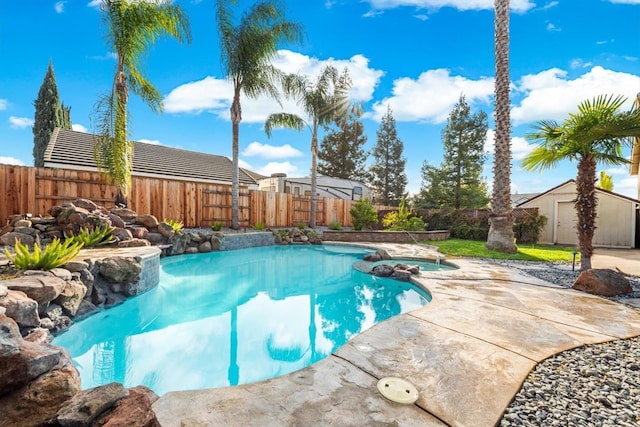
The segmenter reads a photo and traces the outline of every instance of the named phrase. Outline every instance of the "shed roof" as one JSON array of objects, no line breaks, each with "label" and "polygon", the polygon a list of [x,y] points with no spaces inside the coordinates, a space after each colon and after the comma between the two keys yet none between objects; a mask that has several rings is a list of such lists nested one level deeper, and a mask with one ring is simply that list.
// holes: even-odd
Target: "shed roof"
[{"label": "shed roof", "polygon": [[[170,147],[134,141],[133,175],[196,181],[223,183],[232,183],[232,161],[227,157],[178,149]],[[53,133],[46,149],[44,158],[46,167],[54,167],[90,170],[98,170],[94,158],[94,134],[56,128]],[[239,184],[244,185],[254,185],[258,182],[246,171],[240,167],[239,172]]]},{"label": "shed roof", "polygon": [[[519,207],[525,204],[531,203],[531,202],[540,198],[548,194],[552,193],[556,190],[571,183],[576,184],[576,179],[570,179],[546,191],[535,196],[528,200],[523,201],[515,206]],[[636,199],[617,193],[599,188],[596,188],[596,193],[600,193],[609,194],[615,197],[621,198],[640,205],[640,200]]]}]

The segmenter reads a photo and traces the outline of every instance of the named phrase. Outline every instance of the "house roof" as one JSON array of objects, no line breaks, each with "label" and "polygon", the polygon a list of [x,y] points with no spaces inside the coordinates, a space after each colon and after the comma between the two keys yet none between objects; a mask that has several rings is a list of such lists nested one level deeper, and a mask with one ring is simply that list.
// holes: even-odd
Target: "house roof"
[{"label": "house roof", "polygon": [[[537,199],[555,191],[556,190],[571,183],[576,184],[576,179],[570,179],[554,187],[527,200],[521,202],[516,205],[517,208],[524,204],[529,203]],[[599,192],[604,193],[633,202],[634,203],[640,204],[640,200],[636,199],[617,193],[599,188],[596,188],[596,193]]]},{"label": "house roof", "polygon": [[[178,149],[165,146],[138,142],[134,142],[133,175],[196,181],[223,183],[232,183],[232,161],[226,157]],[[56,128],[53,133],[46,149],[44,158],[46,167],[54,167],[90,170],[98,170],[94,158],[94,135],[81,132]],[[254,185],[258,183],[247,170],[239,168],[239,184],[244,185]]]}]

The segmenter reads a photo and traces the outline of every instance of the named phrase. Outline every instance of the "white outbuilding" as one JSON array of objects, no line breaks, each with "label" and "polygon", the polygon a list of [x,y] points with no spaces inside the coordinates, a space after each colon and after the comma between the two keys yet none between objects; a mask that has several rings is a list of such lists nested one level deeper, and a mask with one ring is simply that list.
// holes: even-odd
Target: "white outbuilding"
[{"label": "white outbuilding", "polygon": [[[640,201],[626,196],[598,188],[595,193],[598,201],[597,208],[596,229],[593,240],[593,245],[597,247],[620,248],[633,248],[640,247],[638,238],[639,226],[639,211]],[[541,233],[539,243],[545,244],[568,245],[579,245],[576,230],[577,216],[574,204],[576,197],[576,182],[572,179],[517,205],[520,208],[537,208],[539,214],[547,217],[547,222]]]}]

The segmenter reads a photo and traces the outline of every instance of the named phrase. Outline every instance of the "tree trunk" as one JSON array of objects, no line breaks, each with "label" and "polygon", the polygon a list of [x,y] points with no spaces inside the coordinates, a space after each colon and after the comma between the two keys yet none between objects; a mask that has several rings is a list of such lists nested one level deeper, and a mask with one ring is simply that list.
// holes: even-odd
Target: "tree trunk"
[{"label": "tree trunk", "polygon": [[578,165],[578,173],[576,181],[576,189],[577,195],[575,205],[577,216],[577,235],[580,247],[581,261],[580,271],[591,269],[591,258],[593,254],[593,237],[596,227],[597,203],[597,199],[595,191],[596,175],[596,162],[591,156],[585,156],[580,161]]},{"label": "tree trunk", "polygon": [[509,92],[510,88],[509,67],[509,0],[495,0],[495,66],[496,70],[495,89],[495,146],[493,173],[494,174],[492,204],[492,213],[486,248],[508,253],[516,253],[517,249],[514,238],[510,194],[511,144],[510,125],[510,109]]},{"label": "tree trunk", "polygon": [[316,228],[316,214],[317,198],[316,194],[317,180],[317,125],[314,125],[311,144],[311,153],[312,157],[311,172],[311,197],[310,202],[311,208],[309,228]]},{"label": "tree trunk", "polygon": [[231,228],[235,230],[239,229],[239,158],[239,124],[241,120],[240,89],[236,88],[234,93],[234,97],[230,111],[232,124],[232,221]]}]

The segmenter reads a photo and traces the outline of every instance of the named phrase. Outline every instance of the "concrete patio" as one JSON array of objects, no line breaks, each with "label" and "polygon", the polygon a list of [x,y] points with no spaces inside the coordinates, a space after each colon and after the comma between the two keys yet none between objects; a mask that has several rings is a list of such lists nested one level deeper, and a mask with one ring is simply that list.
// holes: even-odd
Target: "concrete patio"
[{"label": "concrete patio", "polygon": [[[246,426],[319,425],[494,426],[529,373],[537,363],[559,352],[575,347],[640,335],[640,312],[623,305],[576,291],[564,289],[524,274],[517,270],[491,263],[450,258],[461,270],[420,273],[417,282],[432,294],[433,300],[427,306],[380,323],[358,336],[327,358],[305,369],[268,381],[227,388],[166,393],[153,405],[162,426],[242,425]],[[386,399],[377,391],[377,381],[384,377],[400,377],[414,384],[420,394],[415,404],[398,404]],[[385,248],[395,257],[434,257],[435,253],[427,247],[378,243],[374,246]]]}]

